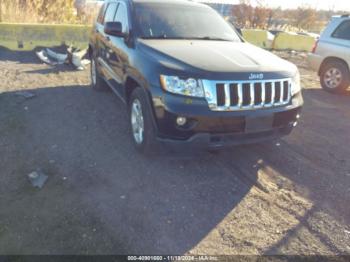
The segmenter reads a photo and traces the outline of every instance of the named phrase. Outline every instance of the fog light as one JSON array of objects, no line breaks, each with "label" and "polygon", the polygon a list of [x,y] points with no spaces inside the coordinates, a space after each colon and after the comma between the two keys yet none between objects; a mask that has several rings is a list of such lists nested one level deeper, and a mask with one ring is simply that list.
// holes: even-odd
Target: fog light
[{"label": "fog light", "polygon": [[298,122],[294,122],[293,127],[296,127],[298,124]]},{"label": "fog light", "polygon": [[296,117],[296,119],[300,119],[301,115],[300,117],[300,114],[297,114]]},{"label": "fog light", "polygon": [[187,119],[184,117],[178,117],[176,121],[179,126],[183,126],[187,123]]}]

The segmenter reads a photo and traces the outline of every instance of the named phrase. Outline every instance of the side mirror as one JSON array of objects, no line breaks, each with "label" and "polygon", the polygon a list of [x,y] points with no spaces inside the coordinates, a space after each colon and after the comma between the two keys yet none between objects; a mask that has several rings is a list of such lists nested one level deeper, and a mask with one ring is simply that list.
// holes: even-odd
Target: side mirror
[{"label": "side mirror", "polygon": [[104,30],[105,34],[113,36],[121,37],[125,37],[126,35],[127,34],[122,31],[122,24],[119,22],[107,22],[104,26]]},{"label": "side mirror", "polygon": [[240,28],[236,26],[235,27],[235,28],[237,32],[240,36],[244,36],[243,35],[241,28]]}]

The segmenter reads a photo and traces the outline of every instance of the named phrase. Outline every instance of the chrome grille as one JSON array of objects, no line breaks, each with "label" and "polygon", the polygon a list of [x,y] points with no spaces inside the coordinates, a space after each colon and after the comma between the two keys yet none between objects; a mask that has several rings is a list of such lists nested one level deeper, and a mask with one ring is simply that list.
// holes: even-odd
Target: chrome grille
[{"label": "chrome grille", "polygon": [[219,81],[203,80],[203,87],[205,92],[205,96],[212,111],[224,111],[247,110],[276,107],[289,104],[291,97],[291,79],[280,79],[276,80],[245,81]]}]

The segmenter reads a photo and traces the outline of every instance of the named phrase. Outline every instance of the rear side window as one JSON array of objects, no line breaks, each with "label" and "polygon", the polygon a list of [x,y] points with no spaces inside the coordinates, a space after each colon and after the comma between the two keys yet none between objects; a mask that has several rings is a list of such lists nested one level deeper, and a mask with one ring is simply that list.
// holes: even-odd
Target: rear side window
[{"label": "rear side window", "polygon": [[344,22],[340,24],[333,34],[332,36],[335,38],[343,39],[348,40],[350,40],[350,21],[344,21]]},{"label": "rear side window", "polygon": [[116,12],[117,8],[117,4],[116,3],[112,3],[108,5],[105,15],[104,20],[104,24],[108,22],[113,22],[114,20],[114,19]]},{"label": "rear side window", "polygon": [[106,5],[104,3],[103,5],[100,9],[97,19],[97,23],[102,24],[103,24],[104,17]]}]

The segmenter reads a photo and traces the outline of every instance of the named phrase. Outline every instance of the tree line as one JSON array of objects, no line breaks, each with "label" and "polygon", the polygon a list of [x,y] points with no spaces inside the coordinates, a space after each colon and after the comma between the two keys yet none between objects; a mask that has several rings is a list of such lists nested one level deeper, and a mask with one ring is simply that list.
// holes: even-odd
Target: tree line
[{"label": "tree line", "polygon": [[251,0],[240,0],[239,4],[233,7],[232,11],[232,15],[237,26],[243,28],[259,28],[264,29],[293,27],[300,31],[301,30],[319,31],[331,18],[334,14],[343,14],[346,12],[336,12],[333,10],[318,10],[307,5],[300,6],[296,9],[291,9],[269,8],[264,0],[256,0],[253,7]]},{"label": "tree line", "polygon": [[[325,24],[329,21],[332,15],[336,14],[333,10],[323,11],[318,11],[308,6],[302,6],[296,9],[283,10],[280,8],[269,8],[264,0],[241,0],[232,10],[232,17],[236,25],[241,28],[282,29],[287,29],[291,27],[301,30],[320,31]],[[17,22],[50,23],[92,23],[97,10],[90,10],[82,15],[77,15],[74,4],[75,0],[0,0],[0,22]],[[253,6],[252,1],[255,1]]]},{"label": "tree line", "polygon": [[74,0],[0,0],[0,22],[28,22],[55,23],[72,23],[76,22],[76,18],[74,4]]}]

